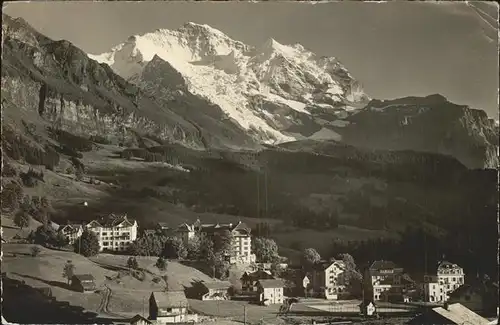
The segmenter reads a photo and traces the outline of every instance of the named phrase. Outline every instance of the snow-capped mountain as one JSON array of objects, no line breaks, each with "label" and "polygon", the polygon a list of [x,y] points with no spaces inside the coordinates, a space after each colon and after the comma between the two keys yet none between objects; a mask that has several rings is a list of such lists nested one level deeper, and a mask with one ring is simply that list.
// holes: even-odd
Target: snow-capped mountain
[{"label": "snow-capped mountain", "polygon": [[109,52],[97,55],[88,54],[90,58],[109,65],[117,74],[134,83],[143,85],[154,81],[147,77],[144,73],[148,64],[156,57],[168,63],[168,69],[174,70],[180,74],[188,92],[201,97],[218,106],[229,119],[249,132],[258,140],[267,143],[277,143],[312,137],[324,136],[335,139],[335,134],[324,120],[316,118],[318,110],[331,116],[328,121],[343,115],[347,116],[349,111],[362,107],[369,99],[360,85],[335,58],[318,57],[300,45],[283,45],[272,39],[257,47],[250,46],[231,38],[220,31],[206,25],[188,23],[176,30],[158,30],[144,35],[132,36],[125,42],[115,47]]}]

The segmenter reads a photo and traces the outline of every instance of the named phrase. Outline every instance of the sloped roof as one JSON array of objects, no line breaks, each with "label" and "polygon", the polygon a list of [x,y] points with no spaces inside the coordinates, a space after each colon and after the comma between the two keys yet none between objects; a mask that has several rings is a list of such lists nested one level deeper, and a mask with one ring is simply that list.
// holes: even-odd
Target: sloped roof
[{"label": "sloped roof", "polygon": [[285,286],[285,282],[283,280],[279,279],[262,279],[258,281],[258,283],[259,285],[264,288],[278,288],[283,287]]},{"label": "sloped roof", "polygon": [[445,269],[462,268],[456,264],[454,264],[450,262],[446,261],[443,261],[438,264],[438,269]]},{"label": "sloped roof", "polygon": [[140,320],[142,320],[146,322],[148,324],[152,324],[152,322],[146,318],[138,314],[136,315],[132,318],[131,318],[129,322],[131,323],[131,324],[136,322]]},{"label": "sloped roof", "polygon": [[433,308],[434,312],[447,319],[455,324],[461,324],[485,325],[490,324],[488,320],[475,313],[469,309],[458,303],[448,305],[448,309],[442,308],[444,307],[439,307]]},{"label": "sloped roof", "polygon": [[85,281],[94,281],[94,277],[90,274],[76,274],[72,277],[78,278],[77,279],[82,282]]},{"label": "sloped roof", "polygon": [[190,232],[194,231],[194,227],[185,223],[184,223],[180,225],[179,225],[177,229],[177,231],[186,231]]},{"label": "sloped roof", "polygon": [[157,304],[158,308],[165,308],[185,306],[186,308],[188,305],[188,301],[185,295],[184,291],[164,291],[160,292],[153,292],[152,295]]},{"label": "sloped roof", "polygon": [[125,215],[116,215],[112,213],[109,215],[95,219],[88,224],[89,225],[93,224],[93,223],[103,227],[115,227],[122,223],[123,222],[127,222],[131,225],[135,224],[135,220],[129,218]]},{"label": "sloped roof", "polygon": [[208,289],[215,289],[213,290],[222,289],[222,290],[230,288],[231,287],[231,283],[227,281],[214,281],[210,282],[202,282],[202,285]]},{"label": "sloped roof", "polygon": [[340,267],[338,268],[344,269],[345,267],[345,265],[343,261],[341,260],[333,260],[329,261],[321,261],[319,262],[314,265],[314,269],[318,271],[322,271],[325,270],[330,267],[334,264],[336,264]]},{"label": "sloped roof", "polygon": [[379,260],[374,262],[373,262],[371,266],[370,265],[370,270],[380,270],[391,269],[395,269],[399,268],[395,263],[391,261]]},{"label": "sloped roof", "polygon": [[256,281],[262,279],[268,280],[269,279],[274,279],[274,277],[270,273],[263,270],[258,270],[250,273],[246,272],[242,275],[241,280],[252,280]]}]

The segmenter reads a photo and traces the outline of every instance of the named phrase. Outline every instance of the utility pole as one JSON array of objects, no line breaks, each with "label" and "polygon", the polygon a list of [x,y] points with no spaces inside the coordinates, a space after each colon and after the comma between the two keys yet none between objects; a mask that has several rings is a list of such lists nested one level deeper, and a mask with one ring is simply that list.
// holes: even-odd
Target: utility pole
[{"label": "utility pole", "polygon": [[242,306],[244,307],[244,325],[246,325],[246,305]]}]

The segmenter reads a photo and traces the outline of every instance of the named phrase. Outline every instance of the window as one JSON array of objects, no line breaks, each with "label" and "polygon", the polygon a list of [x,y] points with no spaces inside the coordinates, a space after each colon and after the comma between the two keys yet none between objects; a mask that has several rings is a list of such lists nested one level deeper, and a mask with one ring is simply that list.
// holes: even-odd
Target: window
[{"label": "window", "polygon": [[455,282],[456,280],[455,276],[454,278],[453,276],[452,281]]},{"label": "window", "polygon": [[170,313],[172,312],[172,308],[167,308],[167,312]]},{"label": "window", "polygon": [[103,246],[108,246],[108,242],[103,242]]}]

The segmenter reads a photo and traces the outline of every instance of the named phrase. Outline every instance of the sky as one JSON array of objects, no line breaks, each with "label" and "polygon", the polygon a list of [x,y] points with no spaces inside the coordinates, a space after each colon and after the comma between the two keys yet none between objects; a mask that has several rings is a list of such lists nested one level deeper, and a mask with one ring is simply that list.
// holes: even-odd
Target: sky
[{"label": "sky", "polygon": [[317,54],[337,57],[357,80],[362,83],[367,94],[373,98],[389,99],[407,96],[422,96],[439,93],[453,102],[485,110],[490,116],[498,120],[498,9],[495,2],[395,2],[379,3],[357,2],[304,3],[296,2],[164,2],[160,1],[128,2],[107,1],[103,2],[82,1],[17,2],[4,4],[4,13],[16,17],[21,17],[42,33],[55,40],[64,39],[68,40],[88,53],[99,54],[124,41],[130,36],[150,32],[158,28],[175,29],[189,21],[209,25],[220,30],[229,36],[250,45],[260,45],[271,37],[283,44],[299,43]]}]

